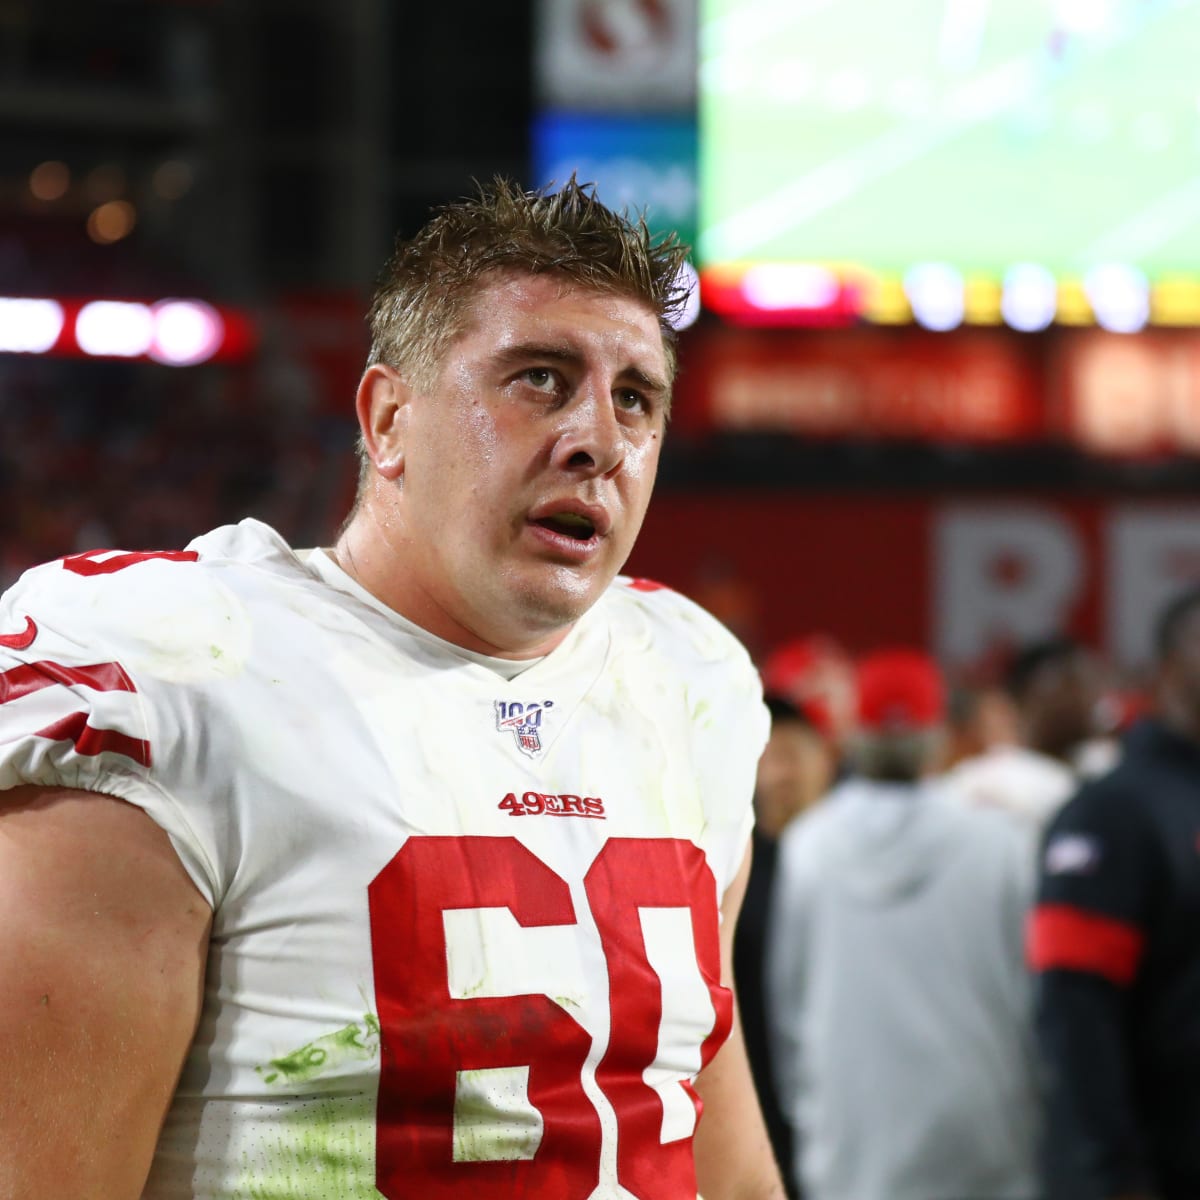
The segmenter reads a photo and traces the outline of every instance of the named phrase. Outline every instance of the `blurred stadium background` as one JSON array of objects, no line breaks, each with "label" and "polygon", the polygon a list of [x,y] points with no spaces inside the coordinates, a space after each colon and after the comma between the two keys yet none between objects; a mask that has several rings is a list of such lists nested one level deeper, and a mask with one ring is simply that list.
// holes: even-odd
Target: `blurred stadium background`
[{"label": "blurred stadium background", "polygon": [[296,543],[329,542],[353,494],[351,398],[365,350],[364,299],[395,232],[415,231],[428,208],[499,172],[535,186],[577,171],[612,205],[644,207],[652,226],[694,242],[704,310],[681,336],[682,376],[657,499],[631,568],[687,591],[736,628],[757,654],[796,634],[819,629],[857,652],[888,641],[927,645],[962,679],[987,671],[1014,645],[1060,630],[1082,637],[1131,678],[1145,666],[1151,617],[1170,593],[1200,578],[1200,87],[1200,3],[1184,0],[922,0],[898,8],[864,0],[543,0],[538,4],[399,5],[372,0],[2,0],[0,25],[0,584],[36,561],[95,546],[173,547],[221,521],[259,515]]}]

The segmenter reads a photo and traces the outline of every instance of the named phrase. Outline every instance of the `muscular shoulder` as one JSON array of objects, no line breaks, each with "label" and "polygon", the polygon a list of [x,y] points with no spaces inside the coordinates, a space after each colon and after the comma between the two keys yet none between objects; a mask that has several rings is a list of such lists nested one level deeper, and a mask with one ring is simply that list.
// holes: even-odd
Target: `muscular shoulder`
[{"label": "muscular shoulder", "polygon": [[759,674],[741,642],[713,616],[682,594],[647,580],[618,577],[605,596],[617,660],[626,663],[643,685],[664,696],[672,692],[682,698],[697,731],[723,729],[726,746],[743,737],[757,758],[766,739],[768,722]]},{"label": "muscular shoulder", "polygon": [[248,633],[246,573],[264,565],[279,567],[291,553],[277,534],[255,521],[209,533],[181,550],[153,551],[100,550],[71,556],[28,570],[0,600],[0,647],[70,660],[95,657],[101,652],[133,671],[182,680],[226,671],[245,656]]},{"label": "muscular shoulder", "polygon": [[623,635],[641,643],[643,648],[658,656],[673,659],[699,670],[715,668],[751,678],[758,690],[758,676],[745,649],[733,633],[708,612],[679,592],[650,580],[620,576],[604,597],[617,629]]}]

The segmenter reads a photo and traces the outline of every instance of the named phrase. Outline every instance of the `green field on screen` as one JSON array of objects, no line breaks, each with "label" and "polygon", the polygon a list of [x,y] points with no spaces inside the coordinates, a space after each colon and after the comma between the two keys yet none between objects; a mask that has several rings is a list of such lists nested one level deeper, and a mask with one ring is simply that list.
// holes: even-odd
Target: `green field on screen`
[{"label": "green field on screen", "polygon": [[1200,272],[1200,0],[702,0],[701,85],[701,256],[704,264],[735,261],[857,262],[882,271],[902,271],[914,262],[945,261],[965,270],[998,274],[1015,262],[1038,262],[1060,275],[1075,275],[1100,262],[1138,264],[1151,275]]}]

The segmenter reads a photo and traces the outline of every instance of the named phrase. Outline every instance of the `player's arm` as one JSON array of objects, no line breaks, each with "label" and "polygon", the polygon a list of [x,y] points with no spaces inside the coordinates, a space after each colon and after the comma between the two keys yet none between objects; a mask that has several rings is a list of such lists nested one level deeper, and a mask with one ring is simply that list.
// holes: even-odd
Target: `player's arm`
[{"label": "player's arm", "polygon": [[21,787],[0,793],[0,1087],[0,1197],[70,1197],[74,1200],[134,1200],[141,1195],[154,1147],[198,1019],[211,912],[182,866],[166,834],[138,808],[104,795],[56,789]]},{"label": "player's arm", "polygon": [[1114,793],[1107,785],[1085,788],[1058,817],[1047,834],[1029,940],[1030,965],[1037,973],[1036,1032],[1047,1079],[1047,1195],[1086,1193],[1104,1198],[1135,1197],[1152,1192],[1142,1148],[1128,1062],[1130,992],[1138,977],[1146,943],[1154,882],[1160,871],[1157,849],[1135,798]]},{"label": "player's arm", "polygon": [[[698,1187],[705,1200],[785,1200],[785,1193],[759,1107],[739,1024],[736,1018],[729,1038],[697,1078],[696,1087],[705,1107],[694,1139]],[[732,954],[733,937],[750,870],[750,850],[722,900],[721,951],[723,985],[733,989]]]}]

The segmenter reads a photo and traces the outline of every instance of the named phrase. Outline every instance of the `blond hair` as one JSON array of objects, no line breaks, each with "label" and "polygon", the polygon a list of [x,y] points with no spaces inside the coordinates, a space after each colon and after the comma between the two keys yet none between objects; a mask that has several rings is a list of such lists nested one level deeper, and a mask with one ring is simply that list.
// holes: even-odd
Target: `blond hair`
[{"label": "blond hair", "polygon": [[658,316],[671,373],[675,367],[673,318],[688,297],[680,272],[689,249],[672,235],[654,242],[642,215],[632,220],[602,205],[592,184],[580,184],[573,176],[558,192],[527,191],[499,177],[475,196],[441,208],[412,239],[399,241],[379,280],[368,314],[372,339],[368,363],[389,363],[416,385],[431,385],[447,347],[465,328],[476,293],[497,273],[550,274],[581,287],[644,301]]}]

